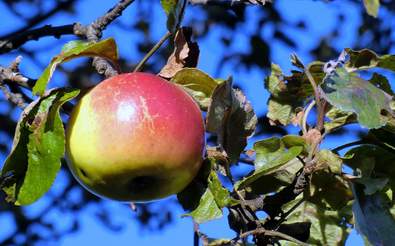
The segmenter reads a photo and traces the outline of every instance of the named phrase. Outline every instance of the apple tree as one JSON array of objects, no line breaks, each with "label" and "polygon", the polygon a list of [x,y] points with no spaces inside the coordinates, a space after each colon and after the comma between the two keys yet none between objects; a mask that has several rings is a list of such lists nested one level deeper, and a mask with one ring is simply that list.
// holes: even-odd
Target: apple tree
[{"label": "apple tree", "polygon": [[[77,0],[58,1],[51,10],[44,14],[39,12],[45,1],[38,1],[36,17],[25,17],[26,26],[0,37],[0,54],[13,56],[12,64],[0,66],[0,86],[4,103],[20,108],[17,118],[10,113],[1,116],[1,131],[13,137],[12,143],[1,143],[3,152],[7,153],[0,175],[0,186],[2,190],[0,212],[11,210],[17,223],[28,236],[24,241],[45,239],[35,234],[29,235],[27,228],[34,224],[45,224],[39,217],[29,218],[22,208],[46,196],[59,172],[65,172],[68,184],[58,196],[52,198],[48,210],[60,205],[71,211],[78,211],[87,203],[100,204],[101,199],[85,191],[80,202],[62,201],[63,196],[79,185],[70,174],[65,163],[65,151],[70,143],[65,134],[65,126],[70,126],[79,101],[96,88],[92,81],[111,80],[122,74],[143,71],[171,86],[179,88],[197,104],[204,119],[206,143],[199,159],[199,170],[184,189],[178,187],[169,193],[177,193],[177,202],[194,222],[194,245],[343,245],[352,229],[356,228],[368,245],[391,245],[395,238],[394,202],[395,162],[395,105],[390,81],[395,70],[395,55],[391,54],[393,50],[393,30],[379,17],[379,11],[384,11],[387,19],[395,18],[395,4],[390,1],[369,0],[350,2],[363,10],[355,45],[351,47],[335,47],[330,40],[341,36],[342,30],[336,29],[309,51],[314,58],[306,64],[296,52],[299,41],[284,29],[306,29],[306,22],[291,23],[286,20],[276,2],[268,0],[165,0],[148,2],[129,0],[121,0],[101,16],[92,19],[89,24],[40,25],[51,16],[63,11],[74,11]],[[203,70],[198,64],[208,62],[198,57],[208,45],[199,45],[209,33],[216,31],[216,25],[221,26],[226,32],[221,39],[221,46],[229,50],[217,61],[219,69],[233,64],[232,71],[237,74],[239,69],[258,69],[265,72],[260,90],[268,92],[269,98],[255,106],[243,91],[243,84],[235,80],[232,72],[223,77]],[[62,46],[57,55],[46,61],[37,77],[21,70],[24,56],[38,62],[39,49],[26,49],[26,45],[34,41],[40,43],[44,37],[55,37]],[[135,31],[149,40],[138,41],[136,45],[143,55],[131,63],[122,56],[123,49],[117,46],[118,39],[111,37],[102,38],[104,31],[116,24],[125,29],[125,33]],[[290,49],[288,64],[290,71],[271,61],[271,42],[260,35],[261,28],[270,27],[273,33],[271,39],[286,44]],[[158,220],[160,229],[173,218],[165,207],[160,213],[153,213],[150,204],[139,204],[131,199],[131,206],[140,222],[145,225],[150,220]],[[224,216],[226,211],[228,224],[223,227],[234,231],[236,236],[232,238],[211,238],[210,233],[200,229],[199,225]],[[240,27],[255,15],[250,12],[255,11],[257,22],[248,38],[248,52],[232,49],[233,39],[241,31]],[[150,20],[152,6],[160,6],[166,18],[166,32],[155,42],[149,34],[157,24]],[[116,21],[126,10],[135,8],[137,18],[132,25]],[[67,86],[53,87],[54,76],[62,71],[67,78]],[[35,1],[21,1],[3,3],[17,15],[24,16],[18,9],[17,2],[29,5]],[[203,122],[189,123],[188,118],[172,119],[175,126],[187,121],[191,129]],[[66,65],[84,57],[90,57],[71,70],[67,72]],[[358,136],[353,142],[332,141],[348,134]],[[144,186],[153,179],[144,179],[135,181],[144,197]],[[136,154],[155,155],[155,149],[147,147]],[[107,111],[103,117],[95,120],[100,123],[117,112]],[[111,181],[107,191],[117,187],[118,176]],[[16,233],[1,243],[15,244]],[[341,14],[334,21],[343,24],[349,19]],[[105,93],[106,100],[111,100],[117,96],[110,91]],[[52,233],[58,235],[74,231],[76,226],[71,226],[69,230]],[[99,158],[93,157],[92,165],[103,160],[97,151]],[[256,114],[257,108],[265,108],[265,115]],[[167,155],[182,155],[188,148]],[[85,154],[87,147],[82,144],[77,147]],[[155,169],[161,164],[156,160],[150,168]],[[88,129],[97,123],[93,121],[84,125]],[[186,139],[173,133],[180,143]],[[108,221],[108,215],[102,213],[101,220]],[[127,152],[139,146],[129,144]],[[162,136],[155,140],[162,145]],[[121,130],[114,126],[109,132]],[[202,13],[201,17],[187,13]],[[146,105],[141,103],[142,115]],[[159,100],[156,105],[167,104]],[[133,83],[146,83],[142,80]],[[328,147],[330,141],[334,146]]]}]

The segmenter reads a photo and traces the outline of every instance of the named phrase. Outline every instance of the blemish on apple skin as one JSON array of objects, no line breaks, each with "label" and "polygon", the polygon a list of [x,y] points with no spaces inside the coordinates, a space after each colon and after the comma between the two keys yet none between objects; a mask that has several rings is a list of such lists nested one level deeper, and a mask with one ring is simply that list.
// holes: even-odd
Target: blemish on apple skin
[{"label": "blemish on apple skin", "polygon": [[140,105],[142,109],[143,117],[142,121],[144,122],[144,121],[148,123],[150,132],[153,134],[155,132],[154,129],[154,119],[158,117],[158,115],[151,115],[148,109],[147,102],[146,104],[146,100],[144,97],[140,96],[139,98],[140,102]]}]

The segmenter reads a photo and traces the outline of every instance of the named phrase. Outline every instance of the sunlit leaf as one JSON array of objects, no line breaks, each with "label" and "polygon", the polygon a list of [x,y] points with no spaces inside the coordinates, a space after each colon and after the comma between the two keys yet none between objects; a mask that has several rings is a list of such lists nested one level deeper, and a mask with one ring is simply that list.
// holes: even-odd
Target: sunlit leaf
[{"label": "sunlit leaf", "polygon": [[[268,102],[268,111],[267,116],[273,124],[289,125],[296,115],[297,109],[304,106],[308,98],[313,95],[313,90],[303,70],[301,71],[293,70],[291,76],[284,75],[280,67],[276,64],[271,64],[271,75],[265,79],[265,88],[269,91],[271,95]],[[322,68],[324,63],[319,62],[310,63],[310,72],[316,81],[320,82],[324,76]],[[292,62],[300,69],[302,65],[295,61]]]},{"label": "sunlit leaf", "polygon": [[366,10],[368,14],[374,17],[377,17],[378,15],[380,5],[380,1],[378,0],[363,0],[364,5]]},{"label": "sunlit leaf", "polygon": [[315,157],[316,161],[316,170],[329,168],[328,169],[334,174],[341,174],[342,170],[342,166],[343,162],[341,158],[337,155],[331,151],[326,149],[322,149],[317,153]]},{"label": "sunlit leaf", "polygon": [[[244,188],[248,186],[255,190],[256,186],[260,186],[259,190],[255,191],[260,193],[265,191],[270,192],[275,190],[282,185],[289,184],[293,179],[295,174],[303,165],[296,157],[303,152],[304,146],[299,142],[294,142],[295,146],[288,145],[289,148],[284,147],[286,146],[282,139],[273,137],[268,139],[257,142],[254,145],[254,149],[256,153],[255,168],[254,173],[244,178],[235,185],[236,189]],[[292,143],[288,139],[288,144]]]},{"label": "sunlit leaf", "polygon": [[338,129],[343,126],[353,123],[357,122],[357,121],[355,113],[343,111],[335,107],[332,107],[326,114],[326,116],[331,120],[329,121],[324,123],[325,131],[329,133],[334,131]]},{"label": "sunlit leaf", "polygon": [[176,73],[174,77],[170,80],[183,86],[199,104],[203,110],[207,110],[208,106],[209,106],[211,101],[211,97],[215,89],[218,84],[215,80],[205,73],[195,68],[184,68]]},{"label": "sunlit leaf", "polygon": [[78,90],[55,89],[37,100],[24,110],[17,126],[12,150],[6,161],[1,173],[3,175],[10,172],[14,173],[13,183],[8,185],[5,189],[7,196],[7,200],[11,201],[19,205],[27,205],[32,203],[41,197],[51,186],[61,165],[61,158],[63,157],[65,149],[65,141],[63,125],[59,113],[60,106],[67,101],[77,96]]},{"label": "sunlit leaf", "polygon": [[88,56],[89,57],[101,57],[106,59],[110,61],[114,64],[117,64],[118,57],[118,53],[116,44],[114,39],[110,38],[97,42],[72,41],[64,45],[62,49],[60,54],[52,59],[50,63],[46,68],[39,78],[35,84],[33,88],[33,93],[36,94],[42,95],[57,66],[62,63],[78,57]]},{"label": "sunlit leaf", "polygon": [[369,128],[378,128],[385,125],[387,121],[387,118],[383,116],[383,111],[392,113],[390,106],[391,96],[365,80],[347,72],[344,68],[337,68],[333,74],[327,77],[321,87],[325,95],[326,100],[334,106],[344,111],[357,113],[358,122],[363,126]]}]

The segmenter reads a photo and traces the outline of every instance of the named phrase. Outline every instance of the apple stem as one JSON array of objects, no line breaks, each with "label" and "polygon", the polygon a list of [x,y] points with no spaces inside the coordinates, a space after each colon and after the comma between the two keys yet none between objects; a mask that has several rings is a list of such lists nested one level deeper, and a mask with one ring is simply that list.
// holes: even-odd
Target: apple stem
[{"label": "apple stem", "polygon": [[133,71],[134,72],[139,72],[147,61],[162,45],[172,34],[171,32],[167,32],[153,47],[143,58],[138,64]]}]

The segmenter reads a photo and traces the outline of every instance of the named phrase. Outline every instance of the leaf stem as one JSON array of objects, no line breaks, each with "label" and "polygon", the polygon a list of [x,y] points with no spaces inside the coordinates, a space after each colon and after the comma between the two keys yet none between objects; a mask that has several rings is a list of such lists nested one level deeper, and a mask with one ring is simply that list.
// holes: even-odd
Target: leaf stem
[{"label": "leaf stem", "polygon": [[167,32],[155,45],[143,58],[135,68],[133,71],[133,72],[137,72],[140,71],[149,58],[159,49],[162,45],[172,34],[171,32]]},{"label": "leaf stem", "polygon": [[356,141],[350,142],[339,146],[332,149],[332,152],[338,153],[340,150],[350,147],[357,145],[367,144],[371,143],[364,140],[358,140]]},{"label": "leaf stem", "polygon": [[315,105],[316,103],[315,99],[314,101],[313,99],[307,107],[304,113],[302,120],[302,127],[303,135],[306,135],[307,133],[307,119],[310,112]]}]

